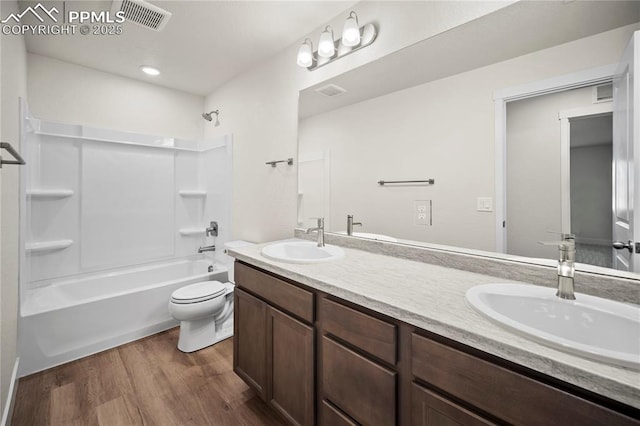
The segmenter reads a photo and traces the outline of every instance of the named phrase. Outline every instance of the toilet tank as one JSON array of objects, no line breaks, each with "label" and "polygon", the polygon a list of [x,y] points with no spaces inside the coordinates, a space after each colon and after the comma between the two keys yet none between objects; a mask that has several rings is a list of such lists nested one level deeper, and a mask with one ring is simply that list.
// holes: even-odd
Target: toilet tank
[{"label": "toilet tank", "polygon": [[255,245],[255,243],[249,242],[242,240],[235,240],[224,243],[224,252],[222,256],[222,260],[224,264],[228,270],[228,278],[230,282],[235,283],[234,276],[234,261],[235,259],[227,254],[227,249],[234,249],[248,246]]}]

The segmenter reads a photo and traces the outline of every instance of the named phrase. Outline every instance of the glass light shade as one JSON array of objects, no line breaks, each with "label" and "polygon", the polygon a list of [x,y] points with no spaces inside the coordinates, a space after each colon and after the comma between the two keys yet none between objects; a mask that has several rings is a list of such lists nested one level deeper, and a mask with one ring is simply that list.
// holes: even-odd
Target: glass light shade
[{"label": "glass light shade", "polygon": [[343,28],[342,37],[342,43],[343,45],[351,47],[359,45],[361,40],[359,26],[356,13],[352,11],[350,15],[346,20]]},{"label": "glass light shade", "polygon": [[300,47],[298,52],[297,59],[297,64],[302,67],[309,68],[313,63],[313,57],[311,41],[307,39]]},{"label": "glass light shade", "polygon": [[329,26],[321,33],[318,48],[318,55],[323,57],[328,58],[332,57],[335,53],[335,46],[333,36],[333,32]]}]

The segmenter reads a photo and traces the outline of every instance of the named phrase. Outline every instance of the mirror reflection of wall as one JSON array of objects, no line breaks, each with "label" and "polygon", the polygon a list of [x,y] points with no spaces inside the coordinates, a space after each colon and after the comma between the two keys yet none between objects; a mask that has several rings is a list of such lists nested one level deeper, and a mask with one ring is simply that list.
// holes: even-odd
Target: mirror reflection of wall
[{"label": "mirror reflection of wall", "polygon": [[[612,113],[589,114],[589,107],[597,103],[602,105],[597,110],[605,110],[611,107],[611,99],[603,101],[594,98],[594,87],[586,87],[507,103],[507,253],[517,255],[542,258],[557,258],[557,247],[543,245],[539,242],[558,240],[558,232],[572,233],[576,235],[578,261],[611,268],[611,232],[612,228],[611,205],[611,167]],[[561,115],[567,115],[562,111],[571,111],[569,142],[570,154],[564,161],[561,153]],[[570,172],[570,186],[564,189],[561,171],[564,165]],[[563,212],[563,199],[569,199],[568,208]],[[563,214],[568,216],[563,220]]]},{"label": "mirror reflection of wall", "polygon": [[[387,235],[402,239],[488,250],[493,250],[495,245],[493,212],[477,212],[476,197],[493,197],[493,101],[482,88],[478,88],[471,74],[441,80],[302,119],[299,124],[299,154],[307,155],[329,149],[331,154],[330,201],[323,211],[329,212],[325,228],[335,232],[346,231],[347,215],[354,215],[354,220],[364,224],[355,231]],[[435,178],[435,184],[389,185],[379,186],[379,180],[417,180]],[[316,215],[306,200],[311,194],[302,194],[302,201],[306,215],[302,226],[313,226],[310,218]],[[420,205],[428,205],[426,222],[418,219]],[[302,174],[300,175],[300,187],[309,187]],[[478,138],[477,134],[492,135]]]},{"label": "mirror reflection of wall", "polygon": [[[429,243],[489,251],[496,251],[496,214],[493,210],[496,202],[495,113],[494,94],[504,89],[611,64],[617,63],[631,35],[638,25],[630,25],[465,72],[423,83],[380,96],[366,98],[361,90],[380,86],[380,73],[367,73],[366,68],[332,79],[330,83],[341,85],[348,92],[329,99],[316,92],[329,81],[307,89],[300,94],[299,156],[327,154],[322,176],[325,183],[323,197],[305,192],[299,196],[299,226],[312,227],[311,216],[325,216],[327,231],[338,232],[346,231],[347,215],[354,215],[354,220],[364,224],[354,230],[393,236],[405,242]],[[572,228],[588,241],[604,241],[610,237],[577,229],[581,218],[563,218],[560,184],[560,155],[557,140],[554,155],[535,147],[527,158],[542,157],[537,165],[532,161],[509,167],[513,175],[507,177],[507,188],[521,181],[531,187],[520,193],[515,206],[508,205],[508,214],[523,210],[520,230],[513,228],[509,234],[515,241],[510,242],[508,252],[536,258],[558,259],[557,248],[539,245],[538,241],[556,240],[560,237],[546,231],[565,231],[565,222],[575,224]],[[560,97],[579,97],[578,103],[568,101],[543,114],[550,116],[557,130],[559,126],[558,113],[578,108],[583,103],[593,105],[591,87],[559,93]],[[379,187],[378,180],[409,180],[435,178],[435,185]],[[417,201],[430,203],[432,215],[428,226],[418,222]],[[311,188],[307,183],[301,171],[299,178],[300,187]],[[507,223],[516,227],[520,218],[508,216]],[[341,101],[350,96],[361,99],[352,103]],[[575,207],[567,210],[577,213],[591,210]],[[487,212],[478,204],[486,199],[488,204]],[[526,225],[529,221],[541,223],[535,227]],[[566,189],[567,193],[579,191],[584,188]],[[356,82],[354,93],[349,92],[352,83]],[[434,61],[425,59],[425,68]],[[569,119],[575,124],[578,119],[573,116]]]}]

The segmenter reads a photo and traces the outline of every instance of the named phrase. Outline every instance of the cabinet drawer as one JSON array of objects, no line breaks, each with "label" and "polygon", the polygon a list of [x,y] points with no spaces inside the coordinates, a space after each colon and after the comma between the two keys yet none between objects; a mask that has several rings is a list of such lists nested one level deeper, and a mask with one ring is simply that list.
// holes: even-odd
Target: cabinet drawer
[{"label": "cabinet drawer", "polygon": [[238,286],[242,287],[263,298],[271,304],[281,308],[302,319],[309,323],[313,323],[313,293],[307,291],[289,283],[240,263],[235,261],[235,279]]},{"label": "cabinet drawer", "polygon": [[396,361],[396,326],[345,306],[324,298],[320,302],[320,309],[324,331],[332,334],[346,341],[380,359],[394,365]]},{"label": "cabinet drawer", "polygon": [[459,425],[472,426],[477,426],[492,425],[494,424],[456,404],[436,394],[425,388],[414,383],[411,390],[412,395],[411,412],[411,426],[418,426]]},{"label": "cabinet drawer", "polygon": [[414,376],[462,400],[511,424],[528,424],[547,425],[566,424],[617,425],[638,424],[634,420],[591,402],[466,353],[418,335],[412,334],[412,372]]},{"label": "cabinet drawer", "polygon": [[339,344],[324,335],[322,341],[322,384],[325,397],[355,420],[364,425],[394,425],[396,417],[396,373],[389,370],[369,360]]},{"label": "cabinet drawer", "polygon": [[321,426],[358,426],[353,421],[333,407],[328,402],[323,400],[321,408]]}]

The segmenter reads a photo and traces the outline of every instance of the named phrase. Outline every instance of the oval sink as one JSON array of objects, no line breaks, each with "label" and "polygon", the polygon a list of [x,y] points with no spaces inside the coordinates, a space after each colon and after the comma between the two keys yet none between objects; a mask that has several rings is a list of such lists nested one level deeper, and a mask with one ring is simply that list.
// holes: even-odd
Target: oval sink
[{"label": "oval sink", "polygon": [[314,263],[332,261],[344,257],[344,252],[342,248],[335,246],[327,245],[318,248],[317,243],[309,241],[284,241],[265,246],[260,253],[265,257],[273,260],[291,263]]},{"label": "oval sink", "polygon": [[488,284],[473,287],[466,292],[466,298],[471,306],[497,323],[546,345],[592,359],[635,369],[640,369],[640,307],[583,294],[576,294],[576,300],[564,300],[555,296],[556,289],[530,285],[510,284]]}]

